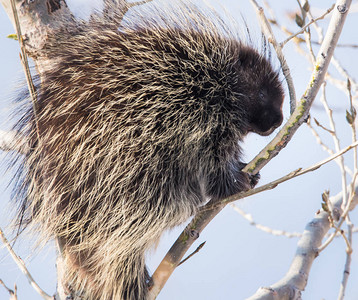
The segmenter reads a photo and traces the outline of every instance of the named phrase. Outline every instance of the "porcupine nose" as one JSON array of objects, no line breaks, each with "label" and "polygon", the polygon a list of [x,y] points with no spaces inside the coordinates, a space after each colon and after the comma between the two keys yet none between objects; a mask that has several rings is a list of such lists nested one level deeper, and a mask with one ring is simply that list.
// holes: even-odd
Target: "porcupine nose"
[{"label": "porcupine nose", "polygon": [[273,125],[274,128],[276,128],[280,126],[282,124],[283,120],[283,115],[280,113],[276,113],[275,120],[276,118],[276,120]]}]

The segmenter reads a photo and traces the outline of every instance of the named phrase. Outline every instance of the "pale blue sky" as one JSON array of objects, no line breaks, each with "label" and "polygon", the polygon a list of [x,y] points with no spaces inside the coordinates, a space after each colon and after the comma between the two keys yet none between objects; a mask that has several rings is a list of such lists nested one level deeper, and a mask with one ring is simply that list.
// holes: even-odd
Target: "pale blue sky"
[{"label": "pale blue sky", "polygon": [[[231,208],[227,206],[204,231],[190,251],[194,250],[201,242],[206,241],[205,247],[186,263],[177,268],[157,300],[192,300],[243,299],[251,295],[261,286],[268,286],[281,278],[287,271],[296,249],[297,240],[273,236],[258,230],[251,226]],[[275,189],[240,201],[237,205],[254,216],[255,221],[276,229],[301,232],[320,207],[322,191],[329,189],[333,195],[341,191],[341,182],[339,168],[333,162],[316,171],[283,184]],[[8,119],[11,111],[10,99],[23,79],[22,71],[18,56],[19,49],[17,42],[5,37],[14,31],[1,6],[0,8],[0,129],[9,129]],[[343,239],[337,239],[315,260],[303,299],[324,299],[329,300],[337,298],[345,260],[345,247]],[[300,167],[307,167],[323,159],[328,156],[316,143],[307,127],[303,125],[286,148],[262,170],[260,184],[266,183]],[[50,294],[54,293],[56,286],[55,257],[52,245],[47,246],[39,252],[30,249],[31,241],[27,240],[18,243],[16,250],[27,263],[34,277],[43,289]],[[22,273],[18,269],[5,250],[0,247],[0,277],[10,287],[17,283],[19,300],[29,300],[42,299],[33,290]],[[293,45],[288,45],[284,50],[296,86],[297,96],[301,96],[309,81],[310,74],[307,63],[294,49]],[[345,111],[348,107],[348,101],[342,92],[328,88],[328,100],[334,109],[334,114],[341,137],[341,146],[347,146],[350,142],[350,132],[345,120]],[[255,39],[260,37],[256,19],[248,0],[227,1],[220,2],[236,19],[241,20],[241,13],[252,30]],[[153,271],[182,229],[178,228],[164,235],[156,251],[148,255],[150,271]],[[9,190],[5,187],[10,176],[1,172],[0,177],[0,227],[6,227],[11,206],[9,204]],[[337,51],[337,57],[342,61],[342,65],[349,70],[354,78],[358,80],[358,50],[342,48]],[[358,299],[358,254],[353,252],[350,278],[345,299],[351,300]],[[263,146],[270,141],[270,137],[262,137],[251,135],[244,141],[245,157],[247,161],[258,153]],[[299,29],[288,21],[284,13],[297,7],[297,0],[283,1],[272,0],[273,6],[282,22],[294,31]],[[358,25],[357,14],[349,16],[340,42],[357,43],[358,39],[357,29]],[[328,121],[317,99],[311,114],[324,124],[329,125]],[[83,6],[90,1],[73,1],[71,6],[77,14],[85,15]],[[310,1],[312,7],[328,8],[333,1]],[[5,289],[0,286],[0,300],[9,299]],[[344,157],[352,167],[352,152]],[[333,145],[328,133],[324,135],[328,145]],[[353,223],[358,223],[357,212],[352,214]],[[284,109],[286,120],[288,115],[287,98]],[[278,39],[283,41],[284,35],[278,34]],[[326,20],[319,23],[326,27]],[[332,69],[334,76],[339,75]]]}]

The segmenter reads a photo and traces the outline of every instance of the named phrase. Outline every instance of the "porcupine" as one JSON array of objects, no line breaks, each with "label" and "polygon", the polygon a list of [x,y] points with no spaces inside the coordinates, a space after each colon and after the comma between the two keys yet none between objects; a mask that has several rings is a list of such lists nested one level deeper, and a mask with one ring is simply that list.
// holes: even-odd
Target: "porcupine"
[{"label": "porcupine", "polygon": [[239,144],[250,131],[266,136],[282,123],[283,90],[278,74],[265,54],[261,54],[249,43],[243,41],[219,19],[212,20],[193,5],[182,5],[176,13],[158,12],[157,19],[134,14],[118,27],[114,15],[107,18],[99,16],[86,23],[67,24],[47,42],[42,54],[55,62],[41,75],[41,84],[37,91],[38,107],[35,114],[31,109],[23,118],[22,125],[32,150],[25,155],[19,183],[23,195],[19,217],[23,227],[33,228],[41,232],[41,239],[46,240],[56,237],[60,242],[65,260],[68,284],[75,291],[83,291],[83,298],[91,300],[139,300],[147,298],[147,286],[149,278],[144,259],[146,251],[156,244],[163,231],[181,224],[191,216],[210,198],[216,201],[252,187],[258,179],[241,171],[244,165],[241,161],[242,150]]}]

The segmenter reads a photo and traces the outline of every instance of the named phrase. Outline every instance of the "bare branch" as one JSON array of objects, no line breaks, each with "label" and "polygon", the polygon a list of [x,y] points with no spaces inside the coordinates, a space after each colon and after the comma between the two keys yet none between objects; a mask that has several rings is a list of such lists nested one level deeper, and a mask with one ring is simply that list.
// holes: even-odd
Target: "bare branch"
[{"label": "bare branch", "polygon": [[352,244],[352,231],[353,225],[350,221],[347,221],[348,227],[348,243],[346,251],[346,260],[344,268],[342,282],[340,288],[338,299],[339,300],[343,300],[345,295],[346,285],[347,287],[348,280],[350,273],[350,267],[352,259],[352,251],[353,251],[351,246]]},{"label": "bare branch", "polygon": [[[323,239],[330,228],[329,214],[321,210],[316,215],[307,225],[302,237],[298,242],[296,254],[288,271],[282,279],[269,287],[260,288],[253,296],[246,300],[259,300],[301,299],[301,292],[306,286],[310,269],[314,260],[319,255],[319,247]],[[342,203],[342,193],[330,198],[330,200],[337,211],[335,212],[339,214],[339,208]],[[356,192],[358,189],[356,186]]]},{"label": "bare branch", "polygon": [[[329,108],[326,97],[326,94],[325,83],[322,90],[322,95],[320,99],[326,111],[326,113],[329,118],[332,136],[334,143],[336,152],[340,151],[341,148],[339,139],[338,138],[336,133],[336,129],[335,122],[334,122],[332,110]],[[338,164],[340,168],[341,172],[343,197],[343,204],[344,206],[347,202],[347,187],[346,174],[344,166],[344,159],[341,155],[338,159]]]},{"label": "bare branch", "polygon": [[11,256],[19,268],[22,272],[27,278],[30,284],[39,295],[46,300],[54,300],[54,297],[49,296],[48,294],[43,291],[35,281],[32,276],[27,269],[23,260],[19,257],[17,255],[14,251],[4,235],[4,234],[1,228],[0,231],[0,238],[6,247]]},{"label": "bare branch", "polygon": [[190,255],[189,255],[178,264],[178,266],[179,266],[185,262],[189,259],[194,255],[200,251],[204,246],[206,242],[201,243]]},{"label": "bare branch", "polygon": [[273,235],[278,236],[284,236],[289,238],[300,237],[302,236],[302,233],[294,232],[287,232],[283,230],[278,230],[270,228],[261,224],[256,223],[253,219],[252,215],[247,213],[240,208],[236,205],[231,203],[231,207],[243,217],[250,222],[250,224],[260,230]]},{"label": "bare branch", "polygon": [[290,40],[298,35],[303,33],[306,29],[307,28],[311,25],[319,20],[324,19],[326,15],[328,15],[333,9],[335,5],[331,5],[333,6],[331,7],[322,15],[321,16],[311,20],[311,21],[301,28],[301,30],[290,36],[282,42],[279,45],[283,48]]},{"label": "bare branch", "polygon": [[[318,133],[313,127],[311,124],[311,118],[309,118],[306,124],[311,130],[313,135],[316,139],[317,143],[327,152],[331,155],[335,154],[334,153],[334,151],[325,144],[324,143]],[[319,125],[317,123],[317,122],[315,122],[318,127]],[[316,121],[316,119],[314,120]]]},{"label": "bare branch", "polygon": [[[331,236],[326,240],[324,244],[320,246],[319,251],[323,250],[329,245],[340,230],[341,227],[346,218],[349,225],[350,221],[348,215],[349,211],[353,209],[357,204],[357,200],[355,187],[358,176],[358,167],[357,150],[355,150],[353,160],[354,158],[354,171],[352,181],[350,185],[349,197],[347,201],[347,190],[346,186],[343,190],[343,206],[342,204],[344,210],[342,214],[341,219],[335,227],[335,232],[331,234]],[[350,123],[352,131],[352,140],[357,142],[356,133],[356,129],[355,125],[356,113],[355,108],[353,107],[350,82],[348,79],[347,84],[348,94],[351,107],[351,111],[350,114],[347,110],[347,121]],[[344,173],[342,176],[342,183],[343,181],[343,177]]]},{"label": "bare branch", "polygon": [[1,279],[0,280],[0,284],[4,286],[3,287],[7,290],[10,295],[10,300],[18,300],[17,295],[17,287],[15,283],[14,290],[9,289]]},{"label": "bare branch", "polygon": [[180,262],[182,258],[186,252],[197,238],[198,238],[200,233],[210,222],[224,207],[224,205],[210,210],[208,210],[196,215],[190,223],[184,230],[170,249],[158,267],[155,271],[152,277],[154,285],[151,287],[148,299],[155,299],[159,293],[174,270]]},{"label": "bare branch", "polygon": [[[21,34],[23,38],[23,44],[27,53],[33,60],[36,66],[38,73],[40,74],[52,64],[52,60],[47,58],[42,55],[42,50],[48,39],[51,36],[60,28],[65,20],[69,24],[75,22],[72,14],[68,8],[64,0],[54,0],[50,1],[44,0],[39,0],[35,1],[16,1],[15,4],[19,23],[21,27]],[[17,28],[12,6],[10,0],[0,0],[1,3],[15,28]]]},{"label": "bare branch", "polygon": [[300,168],[291,172],[284,176],[280,178],[266,184],[250,190],[233,195],[223,200],[219,203],[214,203],[210,205],[208,204],[203,207],[203,210],[211,209],[222,205],[223,204],[227,204],[252,195],[268,190],[274,189],[280,184],[294,178],[316,170],[325,164],[340,157],[345,153],[350,150],[356,148],[358,145],[358,140],[347,147],[338,152],[319,162],[305,169]]},{"label": "bare branch", "polygon": [[[337,44],[337,47],[344,48],[358,48],[358,45],[356,44]],[[317,44],[318,42],[313,41],[313,43]]]},{"label": "bare branch", "polygon": [[308,29],[304,32],[304,34],[306,45],[308,49],[309,53],[309,57],[311,58],[311,62],[312,66],[314,66],[316,59],[316,55],[314,53],[311,40],[311,33],[310,28],[306,28]]},{"label": "bare branch", "polygon": [[27,83],[30,95],[32,100],[33,108],[35,115],[36,115],[38,110],[37,99],[36,91],[33,83],[31,74],[28,61],[27,53],[25,47],[24,38],[21,31],[21,28],[15,4],[15,0],[10,0],[11,4],[12,11],[14,18],[15,26],[18,40],[20,45],[21,53],[20,58],[23,65]]},{"label": "bare branch", "polygon": [[334,131],[329,129],[321,124],[320,123],[315,117],[314,120],[317,126],[321,128],[325,131],[326,131],[332,135],[335,135],[335,132]]},{"label": "bare branch", "polygon": [[[355,91],[358,87],[358,86],[356,82],[341,65],[339,61],[333,55],[332,59],[332,63],[338,71],[342,76],[349,79],[354,87]],[[315,28],[318,35],[319,39],[318,43],[323,40],[323,29],[316,23],[314,23],[313,26]],[[312,18],[312,16],[310,11],[308,11],[308,15]],[[339,44],[337,44],[337,47],[339,47]]]}]

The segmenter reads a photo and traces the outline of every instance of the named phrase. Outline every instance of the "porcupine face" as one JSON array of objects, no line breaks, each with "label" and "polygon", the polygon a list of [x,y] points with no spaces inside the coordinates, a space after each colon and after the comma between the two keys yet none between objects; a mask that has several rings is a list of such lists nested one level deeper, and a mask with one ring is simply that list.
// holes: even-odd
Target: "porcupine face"
[{"label": "porcupine face", "polygon": [[277,72],[274,71],[269,61],[263,56],[258,53],[253,49],[248,47],[242,46],[237,63],[239,78],[243,78],[240,84],[240,89],[239,93],[247,96],[244,98],[248,108],[247,111],[248,132],[254,132],[260,135],[265,136],[270,134],[283,122],[282,105],[284,97],[283,89]]},{"label": "porcupine face", "polygon": [[273,68],[270,61],[253,47],[233,38],[220,37],[210,33],[203,37],[193,29],[187,32],[176,31],[169,33],[165,40],[169,41],[167,47],[157,46],[156,51],[163,52],[170,58],[174,54],[178,66],[180,66],[170,80],[181,88],[185,87],[186,92],[185,99],[194,99],[205,108],[207,123],[218,131],[221,137],[227,132],[235,133],[231,136],[241,138],[249,132],[253,132],[263,136],[270,135],[283,121],[282,106],[284,94],[279,75]]}]

